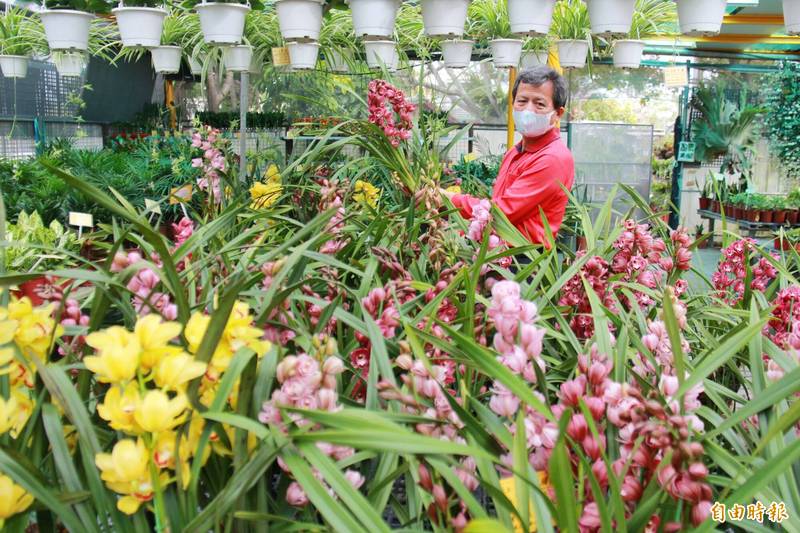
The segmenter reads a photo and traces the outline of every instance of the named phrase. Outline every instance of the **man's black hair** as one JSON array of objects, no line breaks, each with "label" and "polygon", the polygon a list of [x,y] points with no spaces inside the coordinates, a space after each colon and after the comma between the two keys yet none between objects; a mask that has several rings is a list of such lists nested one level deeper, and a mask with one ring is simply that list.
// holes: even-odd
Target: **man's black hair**
[{"label": "man's black hair", "polygon": [[553,101],[554,109],[559,109],[565,106],[567,102],[567,87],[565,79],[555,70],[547,66],[541,65],[521,71],[516,79],[512,92],[512,95],[515,100],[517,94],[518,88],[521,83],[529,84],[537,87],[543,85],[549,81],[553,83]]}]

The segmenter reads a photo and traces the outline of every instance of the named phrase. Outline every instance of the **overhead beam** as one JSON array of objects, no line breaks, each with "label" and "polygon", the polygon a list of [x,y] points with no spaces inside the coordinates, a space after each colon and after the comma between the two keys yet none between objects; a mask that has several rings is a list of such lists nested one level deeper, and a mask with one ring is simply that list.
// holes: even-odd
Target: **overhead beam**
[{"label": "overhead beam", "polygon": [[723,19],[723,25],[775,25],[780,26],[784,25],[784,20],[783,15],[755,14],[738,14],[734,15],[726,15]]},{"label": "overhead beam", "polygon": [[672,42],[677,39],[681,41],[700,43],[719,43],[742,44],[766,44],[789,45],[796,45],[800,47],[800,36],[776,36],[764,35],[742,34],[719,34],[721,35],[692,37],[680,35],[667,35],[648,37],[648,41],[655,41]]}]

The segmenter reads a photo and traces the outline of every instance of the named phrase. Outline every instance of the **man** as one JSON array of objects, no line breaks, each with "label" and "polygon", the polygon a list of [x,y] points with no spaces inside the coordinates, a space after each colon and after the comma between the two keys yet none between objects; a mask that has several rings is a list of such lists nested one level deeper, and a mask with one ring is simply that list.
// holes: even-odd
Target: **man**
[{"label": "man", "polygon": [[[574,180],[574,162],[571,152],[561,140],[559,130],[556,125],[565,112],[567,89],[563,77],[549,67],[541,66],[520,72],[513,88],[513,114],[516,130],[523,135],[522,141],[506,153],[493,189],[492,201],[532,243],[548,245],[541,209],[554,236],[559,230],[565,213],[568,197],[562,186],[570,190]],[[472,218],[472,208],[481,200],[470,196],[443,191],[465,218]]]}]

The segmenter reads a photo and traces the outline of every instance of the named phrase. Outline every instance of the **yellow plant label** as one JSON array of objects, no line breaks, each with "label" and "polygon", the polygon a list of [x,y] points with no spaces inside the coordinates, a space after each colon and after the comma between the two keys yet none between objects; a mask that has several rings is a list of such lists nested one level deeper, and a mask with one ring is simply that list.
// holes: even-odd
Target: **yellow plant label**
[{"label": "yellow plant label", "polygon": [[[515,478],[512,476],[500,480],[500,487],[503,493],[517,509],[519,504],[516,492],[516,487]],[[529,508],[530,532],[537,532],[536,518],[532,503],[529,502]],[[538,472],[539,478],[539,483],[542,490],[546,492],[549,485],[545,472]],[[524,533],[521,522],[514,514],[512,521],[515,533]]]},{"label": "yellow plant label", "polygon": [[175,188],[171,189],[169,200],[169,204],[173,205],[190,201],[193,193],[193,187],[191,183],[182,187]]},{"label": "yellow plant label", "polygon": [[284,66],[290,64],[290,59],[289,55],[288,48],[284,47],[272,47],[272,61],[274,66]]},{"label": "yellow plant label", "polygon": [[471,152],[464,156],[464,161],[467,162],[471,162],[477,159],[477,155],[475,153]]},{"label": "yellow plant label", "polygon": [[76,212],[69,212],[69,225],[80,227],[93,227],[93,215],[88,213]]},{"label": "yellow plant label", "polygon": [[688,85],[688,73],[686,67],[676,66],[674,67],[667,67],[663,69],[664,80],[667,87],[680,87]]}]

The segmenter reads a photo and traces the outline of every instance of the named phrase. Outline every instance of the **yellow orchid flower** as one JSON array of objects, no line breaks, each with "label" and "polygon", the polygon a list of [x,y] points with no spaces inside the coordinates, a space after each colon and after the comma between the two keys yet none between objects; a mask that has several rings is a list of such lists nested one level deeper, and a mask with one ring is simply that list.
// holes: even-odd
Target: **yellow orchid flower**
[{"label": "yellow orchid flower", "polygon": [[15,388],[10,391],[10,396],[7,400],[0,396],[0,435],[8,431],[12,438],[16,438],[22,430],[33,412],[34,402],[25,393]]},{"label": "yellow orchid flower", "polygon": [[377,208],[377,203],[381,193],[381,190],[370,183],[362,180],[356,180],[354,184],[354,189],[353,200],[362,205],[368,205],[374,209]]},{"label": "yellow orchid flower", "polygon": [[0,348],[0,375],[3,375],[11,371],[11,368],[1,369],[10,363],[14,360],[14,348]]},{"label": "yellow orchid flower", "polygon": [[0,396],[0,435],[1,435],[10,430],[14,425],[14,418],[17,408],[17,404],[16,399],[12,396],[7,400]]},{"label": "yellow orchid flower", "polygon": [[204,314],[199,312],[195,312],[191,316],[184,329],[184,335],[188,343],[190,351],[196,354],[210,322],[210,316]]},{"label": "yellow orchid flower", "polygon": [[[149,472],[149,454],[142,440],[123,439],[115,444],[110,454],[104,453],[97,454],[95,458],[96,465],[101,471],[101,478],[111,490],[123,495],[117,502],[117,509],[126,514],[134,514],[143,502],[151,501],[153,494],[153,487]],[[162,483],[168,481],[168,476],[164,476]]]},{"label": "yellow orchid flower", "polygon": [[20,486],[15,484],[10,477],[0,474],[0,529],[2,528],[6,519],[19,513],[23,512],[32,504],[34,500],[33,496],[29,494]]},{"label": "yellow orchid flower", "polygon": [[190,381],[205,374],[207,365],[194,359],[191,355],[182,352],[175,354],[171,354],[162,359],[155,371],[154,375],[154,379],[157,386],[165,390],[172,390],[177,391]]},{"label": "yellow orchid flower", "polygon": [[6,344],[10,342],[14,339],[18,325],[17,321],[8,319],[8,313],[0,307],[0,344]]},{"label": "yellow orchid flower", "polygon": [[166,393],[160,390],[152,390],[147,392],[139,403],[134,413],[135,420],[144,431],[155,433],[171,430],[183,422],[183,414],[189,404],[184,394],[180,394],[170,400]]},{"label": "yellow orchid flower", "polygon": [[277,166],[275,164],[271,164],[265,172],[264,178],[266,182],[281,182],[281,176]]},{"label": "yellow orchid flower", "polygon": [[108,421],[110,425],[113,429],[125,432],[131,434],[138,434],[143,431],[136,422],[134,416],[137,407],[140,401],[139,385],[135,381],[131,381],[123,388],[120,386],[112,386],[107,392],[103,403],[98,405],[97,409],[99,414],[103,419]]},{"label": "yellow orchid flower", "polygon": [[7,319],[16,323],[16,330],[14,336],[14,340],[24,355],[29,356],[34,355],[42,360],[47,355],[50,348],[51,342],[54,338],[60,337],[64,329],[51,318],[53,305],[38,307],[33,307],[31,300],[25,297],[18,300],[14,299],[10,302],[7,311]]},{"label": "yellow orchid flower", "polygon": [[164,468],[175,469],[176,455],[176,445],[178,442],[178,437],[176,431],[166,431],[158,434],[154,446],[153,455],[154,463],[160,468]]},{"label": "yellow orchid flower", "polygon": [[140,359],[140,364],[144,370],[148,371],[157,366],[160,360],[167,355],[180,352],[179,346],[169,346],[169,342],[178,337],[181,331],[181,324],[174,322],[164,322],[159,314],[150,314],[138,319],[134,331],[138,338],[142,351]]},{"label": "yellow orchid flower", "polygon": [[84,363],[89,370],[96,374],[99,381],[106,383],[117,383],[129,381],[134,378],[139,367],[139,361],[141,350],[141,345],[137,335],[128,331],[122,326],[113,326],[104,330],[89,334],[86,338],[86,343],[97,350],[98,356],[88,356],[84,358]]},{"label": "yellow orchid flower", "polygon": [[256,182],[249,190],[251,197],[251,209],[265,209],[275,204],[279,199],[283,192],[283,187],[279,181],[271,181],[267,183]]}]

